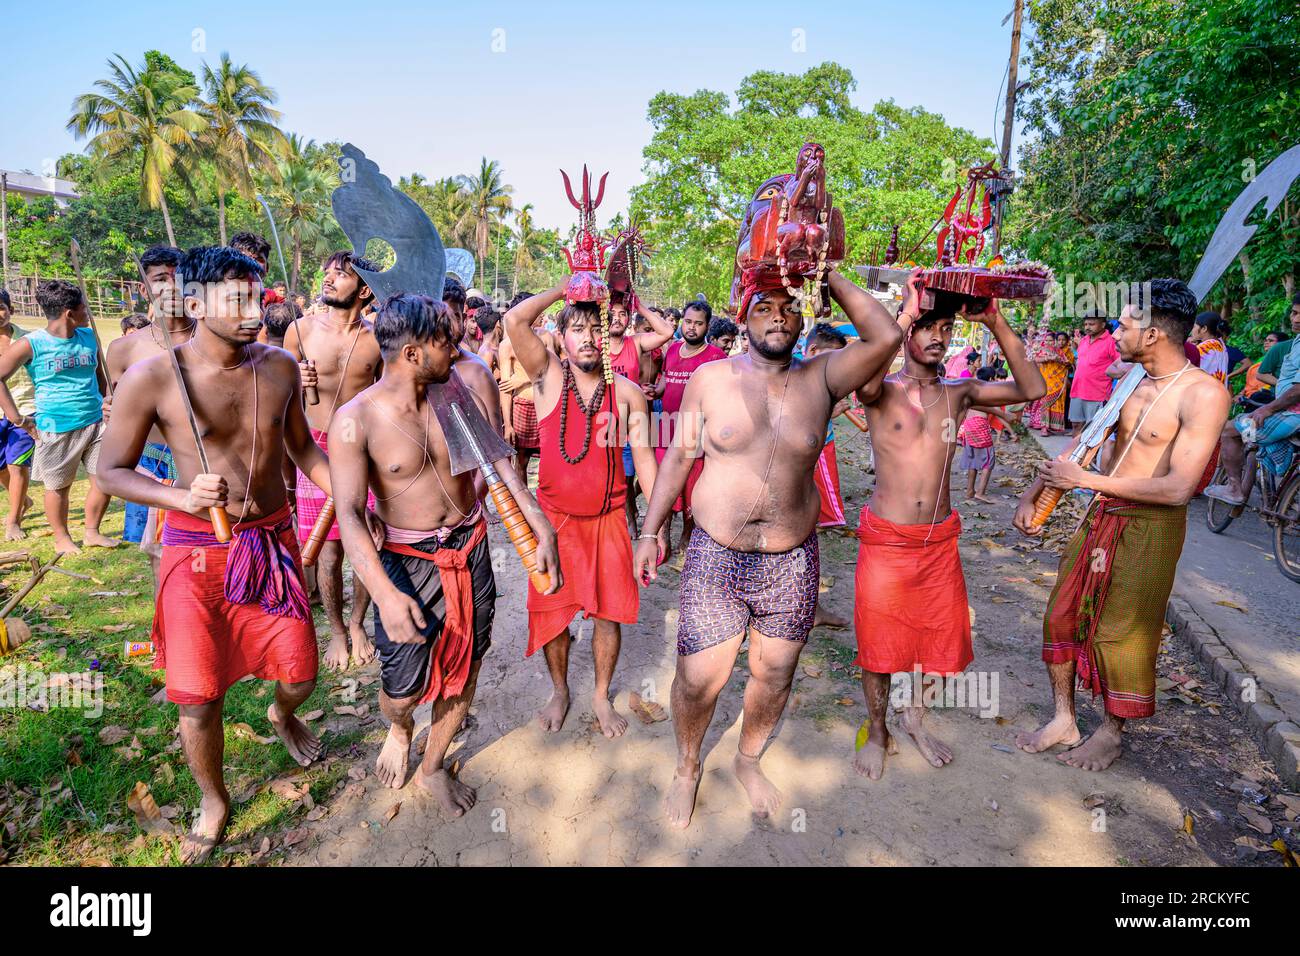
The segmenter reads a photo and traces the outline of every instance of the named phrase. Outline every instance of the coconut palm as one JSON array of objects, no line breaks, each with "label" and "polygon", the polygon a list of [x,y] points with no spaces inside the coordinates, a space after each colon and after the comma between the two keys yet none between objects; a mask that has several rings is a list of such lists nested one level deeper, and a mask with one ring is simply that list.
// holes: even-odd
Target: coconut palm
[{"label": "coconut palm", "polygon": [[474,240],[478,261],[478,275],[482,275],[492,227],[500,222],[512,207],[510,196],[514,188],[504,182],[500,164],[496,160],[489,161],[483,156],[478,174],[457,176],[457,182],[467,195],[469,209],[474,225]]},{"label": "coconut palm", "polygon": [[545,253],[543,234],[536,229],[532,215],[534,206],[529,202],[516,212],[515,226],[514,274],[512,288],[512,295],[518,291],[519,279],[520,275],[533,267],[541,256]]},{"label": "coconut palm", "polygon": [[292,242],[292,262],[289,289],[298,290],[304,250],[314,255],[323,254],[330,212],[330,197],[334,184],[330,176],[322,167],[314,141],[304,141],[296,133],[287,138],[285,155],[277,160],[275,178],[267,185],[268,198]]},{"label": "coconut palm", "polygon": [[165,193],[166,179],[175,172],[184,172],[180,167],[197,134],[206,128],[205,119],[189,106],[199,93],[189,75],[144,64],[135,69],[117,54],[107,62],[109,77],[95,81],[96,92],[81,94],[73,101],[73,114],[66,126],[79,138],[93,136],[87,148],[105,158],[138,154],[141,186],[140,199],[144,207],[161,209],[169,243],[176,244]]},{"label": "coconut palm", "polygon": [[281,113],[272,106],[277,98],[275,91],[264,84],[258,74],[246,65],[235,66],[227,53],[222,53],[217,71],[204,64],[202,74],[205,96],[199,109],[208,126],[198,137],[205,157],[212,162],[215,174],[220,242],[227,243],[225,193],[233,190],[251,202],[254,198],[253,170],[275,175],[277,159],[286,154],[288,144],[285,135],[276,125]]}]

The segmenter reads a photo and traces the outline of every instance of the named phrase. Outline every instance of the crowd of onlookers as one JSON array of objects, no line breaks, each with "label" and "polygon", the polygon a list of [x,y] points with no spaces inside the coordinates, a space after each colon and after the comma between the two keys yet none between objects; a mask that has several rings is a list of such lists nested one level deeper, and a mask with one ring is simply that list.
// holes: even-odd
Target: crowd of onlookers
[{"label": "crowd of onlookers", "polygon": [[[76,551],[67,523],[69,489],[81,467],[92,477],[85,507],[85,544],[110,548],[118,543],[99,532],[109,499],[97,490],[93,478],[103,424],[101,410],[104,381],[84,299],[75,284],[58,279],[41,282],[36,295],[46,326],[27,331],[14,326],[9,295],[0,289],[0,478],[9,494],[6,538],[21,539],[31,480],[44,486],[43,506],[59,551]],[[997,436],[1015,437],[1007,425],[1016,420],[1045,435],[1079,433],[1105,403],[1115,382],[1127,372],[1112,335],[1116,319],[1093,311],[1068,331],[1029,323],[1023,335],[1029,357],[1038,364],[1048,387],[1046,396],[1020,409],[979,409],[961,431],[962,463],[971,458],[968,498],[984,499],[992,456],[965,452],[991,447]],[[1276,446],[1300,430],[1300,395],[1296,395],[1300,351],[1293,348],[1300,331],[1300,297],[1293,298],[1289,330],[1270,331],[1249,354],[1230,340],[1232,325],[1215,312],[1200,313],[1186,346],[1188,361],[1215,376],[1232,391],[1242,413],[1253,415],[1257,427],[1269,422],[1263,439]],[[527,414],[517,427],[514,412],[527,407],[527,387],[510,368],[502,368],[505,311],[529,294],[521,293],[499,307],[476,290],[460,288],[465,298],[465,345],[488,363],[502,388],[507,437],[517,446],[524,467],[536,449],[528,446]],[[676,307],[650,309],[674,328],[672,339],[639,355],[639,383],[656,409],[661,408],[665,352],[681,338],[684,312],[703,320],[707,344],[727,355],[743,353],[749,344],[732,318],[700,298]],[[288,326],[318,304],[276,282],[265,288],[263,300],[264,341],[281,346]],[[1003,378],[1008,371],[995,346],[988,355],[969,344],[950,357],[945,370],[950,377]],[[803,345],[844,337],[844,326],[819,323]],[[120,320],[123,334],[149,325],[149,315],[136,311]],[[650,333],[649,320],[636,313],[627,334]],[[1230,476],[1229,487],[1210,490],[1231,499],[1239,487]],[[1230,423],[1224,438],[1231,443],[1243,431]],[[1290,463],[1284,453],[1272,457]],[[230,243],[239,249],[240,235]]]}]

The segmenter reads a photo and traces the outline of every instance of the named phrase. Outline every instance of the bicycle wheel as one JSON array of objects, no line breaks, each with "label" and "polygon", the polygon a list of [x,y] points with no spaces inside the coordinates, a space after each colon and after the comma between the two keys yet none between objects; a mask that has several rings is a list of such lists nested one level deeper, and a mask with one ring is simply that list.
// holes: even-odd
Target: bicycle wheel
[{"label": "bicycle wheel", "polygon": [[1290,479],[1280,495],[1277,510],[1278,517],[1274,526],[1274,547],[1276,560],[1282,573],[1293,581],[1300,582],[1300,472]]},{"label": "bicycle wheel", "polygon": [[[1213,533],[1220,534],[1228,527],[1240,511],[1240,507],[1207,496],[1206,524]],[[1223,465],[1219,465],[1215,473],[1212,484],[1222,484],[1226,479],[1226,470]]]}]

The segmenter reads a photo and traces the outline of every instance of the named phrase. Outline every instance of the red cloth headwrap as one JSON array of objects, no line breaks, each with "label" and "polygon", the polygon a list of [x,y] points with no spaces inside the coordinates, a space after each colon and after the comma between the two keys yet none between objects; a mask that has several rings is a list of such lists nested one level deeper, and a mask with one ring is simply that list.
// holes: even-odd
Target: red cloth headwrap
[{"label": "red cloth headwrap", "polygon": [[[746,269],[742,275],[742,292],[736,321],[741,324],[745,324],[749,307],[755,294],[761,292],[773,292],[785,287],[780,274],[769,266]],[[803,286],[804,276],[795,274],[787,277],[791,286],[797,288]]]}]

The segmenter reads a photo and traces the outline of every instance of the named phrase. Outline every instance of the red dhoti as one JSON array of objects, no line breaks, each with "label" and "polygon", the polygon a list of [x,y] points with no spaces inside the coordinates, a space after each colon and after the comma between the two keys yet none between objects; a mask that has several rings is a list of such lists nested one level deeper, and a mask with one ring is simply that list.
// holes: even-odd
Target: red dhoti
[{"label": "red dhoti", "polygon": [[235,525],[232,543],[217,544],[209,521],[183,512],[167,511],[152,637],[156,648],[155,669],[166,669],[167,699],[178,704],[200,704],[216,700],[232,685],[247,675],[297,684],[317,677],[318,655],[315,632],[306,601],[298,546],[286,503],[276,514]]},{"label": "red dhoti", "polygon": [[820,508],[818,522],[818,527],[840,527],[846,524],[842,499],[840,490],[835,443],[833,440],[824,445],[814,472],[814,479],[820,498]]},{"label": "red dhoti", "polygon": [[937,524],[898,525],[883,519],[863,506],[858,531],[860,543],[855,579],[855,629],[859,652],[856,662],[866,671],[877,673],[907,672],[919,667],[923,673],[952,674],[962,671],[973,659],[968,601],[958,547],[961,522],[956,511]]},{"label": "red dhoti", "polygon": [[621,506],[603,514],[594,516],[567,515],[542,505],[542,510],[555,528],[563,585],[555,594],[544,595],[528,587],[529,638],[526,656],[530,656],[566,629],[576,613],[626,625],[636,623],[639,611],[639,589],[632,574],[632,548],[625,515]]}]

